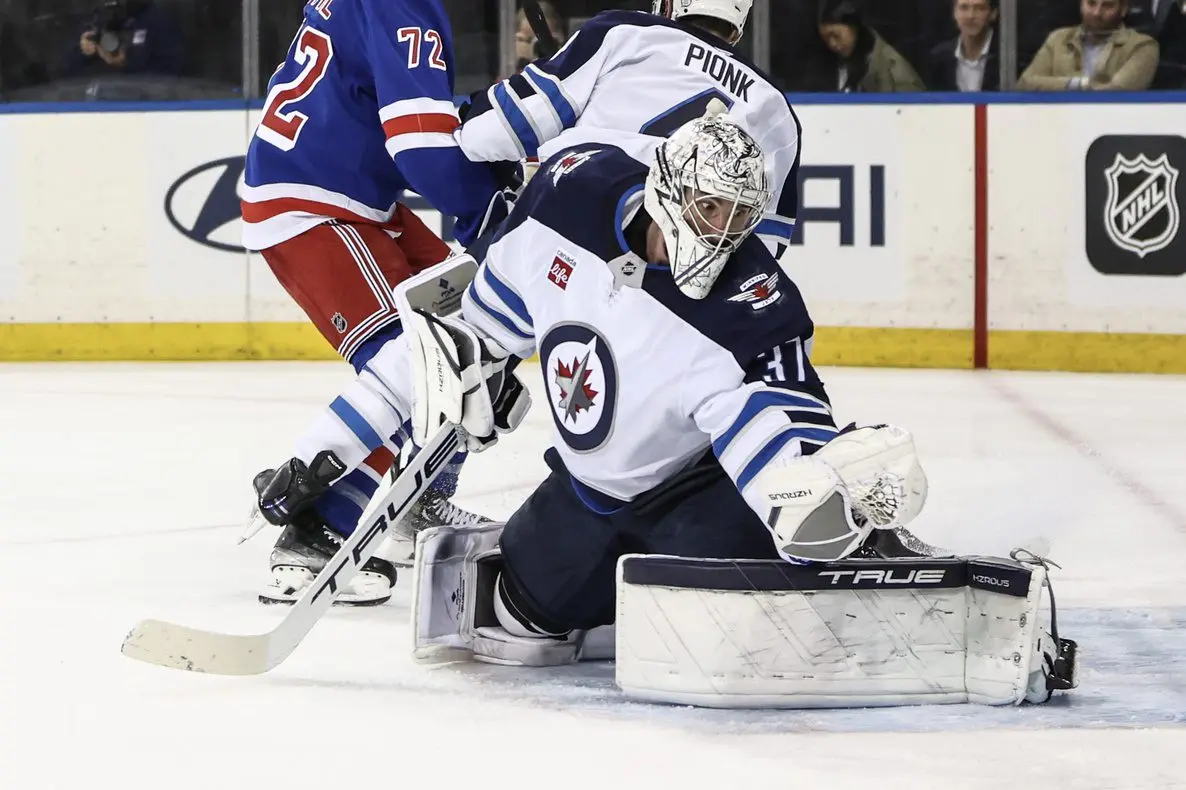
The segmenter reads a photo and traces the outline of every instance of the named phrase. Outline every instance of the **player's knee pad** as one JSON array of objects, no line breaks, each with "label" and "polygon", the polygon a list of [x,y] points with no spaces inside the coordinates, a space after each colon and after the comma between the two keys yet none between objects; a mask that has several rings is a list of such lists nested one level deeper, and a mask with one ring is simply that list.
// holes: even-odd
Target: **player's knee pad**
[{"label": "player's knee pad", "polygon": [[526,638],[555,638],[565,636],[568,632],[551,631],[537,624],[530,616],[520,594],[508,583],[506,574],[499,571],[493,593],[493,607],[498,622],[510,635]]}]

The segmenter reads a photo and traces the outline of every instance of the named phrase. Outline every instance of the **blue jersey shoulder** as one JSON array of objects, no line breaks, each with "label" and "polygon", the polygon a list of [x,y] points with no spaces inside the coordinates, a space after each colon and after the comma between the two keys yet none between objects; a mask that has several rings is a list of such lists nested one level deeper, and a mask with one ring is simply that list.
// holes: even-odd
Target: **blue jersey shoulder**
[{"label": "blue jersey shoulder", "polygon": [[800,291],[759,239],[751,235],[734,254],[707,297],[702,300],[691,299],[678,290],[668,267],[650,266],[644,280],[644,289],[668,309],[717,345],[729,351],[742,369],[749,371],[755,361],[775,347],[797,340],[804,343],[814,335],[814,326]]},{"label": "blue jersey shoulder", "polygon": [[495,237],[496,241],[524,223],[529,218],[546,226],[575,244],[608,261],[619,256],[627,249],[622,227],[627,197],[641,190],[649,169],[614,145],[582,144],[557,153],[541,166],[516,203],[509,217]]}]

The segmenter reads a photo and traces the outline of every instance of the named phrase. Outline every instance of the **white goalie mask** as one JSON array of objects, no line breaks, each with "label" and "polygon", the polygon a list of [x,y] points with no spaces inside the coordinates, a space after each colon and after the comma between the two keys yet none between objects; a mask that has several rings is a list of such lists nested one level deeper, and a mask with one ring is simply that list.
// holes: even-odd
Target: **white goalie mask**
[{"label": "white goalie mask", "polygon": [[653,0],[652,13],[674,20],[687,16],[702,16],[721,20],[735,27],[739,37],[743,31],[754,0]]},{"label": "white goalie mask", "polygon": [[705,299],[734,251],[744,242],[761,220],[770,197],[764,167],[764,155],[755,141],[736,121],[723,114],[710,114],[684,125],[658,147],[646,181],[644,204],[647,212],[662,232],[673,277],[681,292],[693,299]]}]

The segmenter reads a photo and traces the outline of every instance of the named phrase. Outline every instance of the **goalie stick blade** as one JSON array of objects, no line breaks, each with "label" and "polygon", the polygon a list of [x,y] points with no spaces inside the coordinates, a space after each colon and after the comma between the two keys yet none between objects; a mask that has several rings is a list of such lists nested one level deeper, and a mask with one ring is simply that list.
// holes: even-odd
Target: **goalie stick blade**
[{"label": "goalie stick blade", "polygon": [[157,620],[145,620],[133,628],[124,640],[121,651],[125,656],[151,664],[188,671],[229,675],[250,675],[261,674],[271,668],[267,659],[268,635],[231,635],[200,630]]},{"label": "goalie stick blade", "polygon": [[269,632],[257,635],[221,634],[154,620],[143,621],[131,631],[125,639],[121,652],[128,657],[148,663],[181,670],[230,675],[252,675],[264,673],[283,662],[298,646],[356,573],[374,554],[383,538],[403,519],[452,458],[461,444],[454,426],[445,424],[409,462],[384,496],[376,496],[364,512],[356,529],[293,605],[280,623]]}]

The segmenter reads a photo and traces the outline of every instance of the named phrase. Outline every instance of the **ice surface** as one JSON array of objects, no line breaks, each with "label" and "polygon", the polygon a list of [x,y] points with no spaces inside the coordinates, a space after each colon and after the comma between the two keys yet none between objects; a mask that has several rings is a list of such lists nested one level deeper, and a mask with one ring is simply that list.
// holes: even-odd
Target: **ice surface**
[{"label": "ice surface", "polygon": [[[928,540],[966,552],[999,553],[1038,536],[1051,541],[1064,634],[1080,640],[1084,669],[1081,690],[1051,706],[1016,709],[951,706],[865,711],[761,712],[711,711],[627,703],[616,694],[608,664],[538,671],[467,665],[418,667],[407,658],[407,588],[377,610],[333,610],[289,660],[266,676],[244,679],[189,675],[132,662],[118,654],[122,637],[135,621],[152,616],[201,627],[248,632],[269,627],[281,614],[254,604],[272,534],[235,546],[250,499],[249,479],[260,467],[287,458],[292,438],[351,375],[343,364],[242,363],[194,365],[8,365],[0,373],[0,789],[187,788],[624,788],[1186,788],[1186,378],[1162,377],[825,369],[839,420],[898,422],[913,429],[931,484],[931,499],[915,530]],[[504,517],[543,475],[548,412],[537,406],[527,427],[469,465],[463,478],[461,504]]]}]

